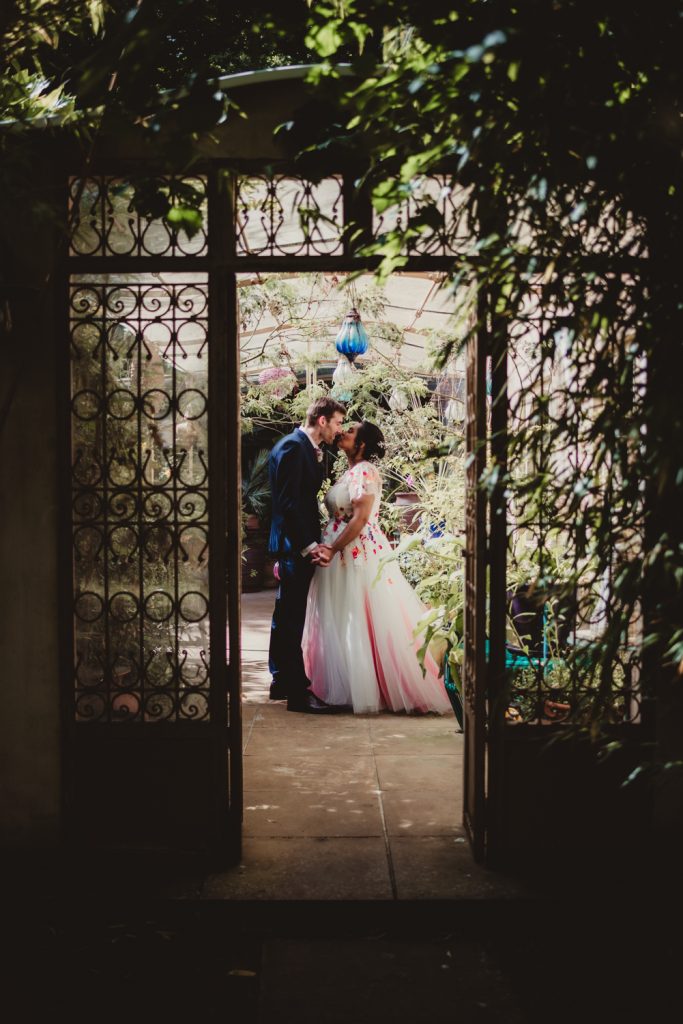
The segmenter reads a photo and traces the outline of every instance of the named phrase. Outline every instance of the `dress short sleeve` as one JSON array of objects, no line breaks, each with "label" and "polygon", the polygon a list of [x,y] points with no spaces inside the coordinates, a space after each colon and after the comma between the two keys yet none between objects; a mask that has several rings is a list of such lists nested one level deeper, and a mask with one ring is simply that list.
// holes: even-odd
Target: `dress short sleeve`
[{"label": "dress short sleeve", "polygon": [[380,473],[375,466],[368,462],[361,462],[349,470],[349,491],[351,500],[356,501],[367,495],[371,495],[376,496],[381,494],[382,486]]}]

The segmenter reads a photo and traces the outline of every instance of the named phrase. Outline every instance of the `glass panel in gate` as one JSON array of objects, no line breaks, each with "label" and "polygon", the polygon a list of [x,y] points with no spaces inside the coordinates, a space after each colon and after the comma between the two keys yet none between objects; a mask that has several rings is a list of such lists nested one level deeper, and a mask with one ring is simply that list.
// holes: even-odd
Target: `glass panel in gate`
[{"label": "glass panel in gate", "polygon": [[342,237],[344,226],[343,180],[338,177],[329,177],[316,182],[297,177],[280,175],[272,176],[261,175],[238,178],[236,182],[235,211],[236,223],[236,252],[238,257],[302,257],[337,256],[343,253]]},{"label": "glass panel in gate", "polygon": [[87,274],[71,276],[69,298],[71,352],[71,426],[74,612],[74,713],[77,721],[207,721],[209,713],[208,456],[208,275],[173,273],[123,275]]},{"label": "glass panel in gate", "polygon": [[[208,253],[206,179],[199,177],[183,177],[171,176],[133,183],[130,179],[100,176],[71,179],[69,192],[71,232],[69,255],[94,258],[121,257],[163,257],[204,256]],[[174,228],[164,214],[180,203],[190,201],[199,208],[202,216],[202,226],[190,238],[183,229]],[[138,212],[136,205],[136,191],[159,209],[155,216],[146,216]]]},{"label": "glass panel in gate", "polygon": [[[563,308],[543,295],[542,280],[530,284],[526,312],[511,325],[507,372],[509,404],[508,421],[511,474],[508,504],[507,614],[506,665],[510,698],[505,717],[507,725],[570,723],[586,726],[597,717],[613,725],[637,723],[640,719],[641,607],[637,598],[627,605],[614,600],[615,581],[626,574],[638,574],[644,528],[642,491],[632,485],[625,472],[631,447],[641,445],[642,404],[645,394],[645,366],[632,357],[633,326],[625,299],[622,320],[611,324],[608,333],[596,341],[580,338],[580,324],[569,304]],[[619,296],[619,277],[594,274],[582,284],[583,302],[597,307],[606,292]],[[598,345],[601,363],[614,378],[611,394],[607,387],[603,401],[587,383],[595,368],[591,345]],[[613,419],[619,402],[618,423]]]},{"label": "glass panel in gate", "polygon": [[384,237],[393,232],[405,232],[400,251],[406,255],[439,257],[463,255],[471,249],[473,239],[466,201],[467,189],[461,185],[453,175],[440,174],[420,175],[420,176],[399,185],[400,201],[391,203],[379,212],[374,212],[372,234],[375,241],[382,241]]}]

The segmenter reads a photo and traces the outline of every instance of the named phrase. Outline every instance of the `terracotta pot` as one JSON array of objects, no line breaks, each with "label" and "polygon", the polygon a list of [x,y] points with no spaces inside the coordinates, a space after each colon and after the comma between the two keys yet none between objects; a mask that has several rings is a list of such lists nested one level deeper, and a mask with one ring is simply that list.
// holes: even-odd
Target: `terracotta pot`
[{"label": "terracotta pot", "polygon": [[413,532],[417,529],[419,522],[419,510],[416,506],[419,501],[419,497],[417,493],[412,491],[396,492],[395,499],[396,505],[401,508],[401,517],[403,528],[406,532]]}]

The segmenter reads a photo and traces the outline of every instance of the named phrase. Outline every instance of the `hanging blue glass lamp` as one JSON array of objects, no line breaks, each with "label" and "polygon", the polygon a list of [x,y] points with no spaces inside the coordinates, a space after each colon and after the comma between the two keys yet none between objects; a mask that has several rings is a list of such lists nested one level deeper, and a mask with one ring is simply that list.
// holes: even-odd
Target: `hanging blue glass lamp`
[{"label": "hanging blue glass lamp", "polygon": [[332,377],[335,395],[340,401],[347,401],[353,396],[346,388],[355,371],[353,364],[356,357],[365,353],[369,346],[369,339],[357,308],[353,306],[345,316],[337,335],[335,345],[340,355],[337,366]]},{"label": "hanging blue glass lamp", "polygon": [[352,363],[358,355],[364,354],[369,346],[369,339],[358,311],[354,306],[345,316],[336,338],[336,348],[339,353],[344,356]]}]

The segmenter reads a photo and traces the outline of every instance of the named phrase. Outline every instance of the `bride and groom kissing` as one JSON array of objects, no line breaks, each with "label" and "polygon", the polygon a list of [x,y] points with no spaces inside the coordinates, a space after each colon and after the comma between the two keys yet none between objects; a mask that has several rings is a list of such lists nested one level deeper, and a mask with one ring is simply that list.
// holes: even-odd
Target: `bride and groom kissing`
[{"label": "bride and groom kissing", "polygon": [[[305,423],[277,442],[270,455],[269,468],[272,497],[272,521],[269,548],[277,557],[279,582],[270,635],[269,666],[272,677],[270,699],[287,701],[288,711],[324,714],[352,708],[355,713],[374,713],[381,710],[450,713],[450,703],[435,662],[427,653],[423,670],[416,655],[423,641],[413,634],[425,608],[394,561],[385,561],[392,548],[379,523],[382,478],[377,464],[385,452],[384,436],[376,425],[367,421],[345,425],[346,409],[331,397],[320,398],[309,406]],[[327,491],[325,501],[328,518],[321,534],[318,494],[324,479],[323,445],[344,452],[349,467]]]}]

